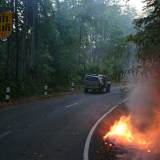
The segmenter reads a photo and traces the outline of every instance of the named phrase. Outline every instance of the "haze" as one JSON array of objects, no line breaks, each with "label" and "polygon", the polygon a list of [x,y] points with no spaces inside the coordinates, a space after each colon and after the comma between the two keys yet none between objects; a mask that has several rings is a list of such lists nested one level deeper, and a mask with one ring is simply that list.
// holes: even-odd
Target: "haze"
[{"label": "haze", "polygon": [[142,12],[144,5],[143,1],[141,0],[130,0],[129,3],[131,5],[136,8],[136,9],[139,13],[143,13]]}]

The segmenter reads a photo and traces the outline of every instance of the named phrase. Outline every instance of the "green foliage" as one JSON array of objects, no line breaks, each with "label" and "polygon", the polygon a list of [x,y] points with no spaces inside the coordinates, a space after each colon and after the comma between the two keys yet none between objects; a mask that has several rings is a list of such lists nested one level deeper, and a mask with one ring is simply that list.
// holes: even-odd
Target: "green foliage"
[{"label": "green foliage", "polygon": [[11,37],[5,42],[0,41],[0,85],[3,89],[6,86],[12,86],[16,96],[22,96],[42,93],[43,87],[47,83],[52,90],[55,90],[64,86],[69,86],[72,81],[80,82],[83,77],[86,73],[104,73],[117,80],[114,75],[118,75],[125,66],[127,54],[126,51],[126,41],[124,37],[133,31],[132,24],[132,19],[135,13],[130,9],[124,11],[119,4],[111,1],[101,0],[66,0],[62,1],[56,0],[18,0],[12,1],[6,0],[5,2],[11,6],[10,10],[14,11],[14,30]]},{"label": "green foliage", "polygon": [[146,9],[144,9],[148,12],[147,16],[135,20],[136,30],[137,28],[137,34],[135,35],[131,35],[129,38],[129,40],[136,42],[139,47],[139,52],[138,56],[140,60],[146,60],[151,59],[156,61],[159,60],[160,54],[160,45],[159,47],[160,39],[160,1],[158,0],[145,0],[146,5]]}]

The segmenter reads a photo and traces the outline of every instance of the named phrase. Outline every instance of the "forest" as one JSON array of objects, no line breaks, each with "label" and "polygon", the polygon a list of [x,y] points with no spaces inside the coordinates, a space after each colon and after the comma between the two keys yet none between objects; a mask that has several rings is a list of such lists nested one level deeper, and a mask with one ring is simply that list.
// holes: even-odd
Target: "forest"
[{"label": "forest", "polygon": [[43,88],[44,85],[48,85],[51,91],[61,91],[68,88],[72,82],[80,85],[85,74],[90,73],[99,73],[107,75],[113,81],[121,81],[121,73],[125,70],[131,68],[136,62],[136,60],[143,60],[151,57],[157,59],[160,55],[159,49],[160,35],[160,4],[159,0],[145,0],[146,7],[145,8],[146,13],[144,17],[140,18],[136,18],[137,14],[135,10],[126,3],[126,5],[122,5],[121,1],[111,0],[0,0],[0,11],[7,10],[13,12],[13,31],[11,36],[6,40],[0,40],[0,94],[3,98],[6,86],[11,86],[14,97],[32,96],[30,95],[42,94]]}]

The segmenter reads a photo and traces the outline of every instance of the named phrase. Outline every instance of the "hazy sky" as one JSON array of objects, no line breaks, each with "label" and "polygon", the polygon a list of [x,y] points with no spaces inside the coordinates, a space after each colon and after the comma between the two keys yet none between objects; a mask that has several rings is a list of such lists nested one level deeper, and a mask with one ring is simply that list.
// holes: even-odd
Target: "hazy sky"
[{"label": "hazy sky", "polygon": [[130,0],[128,3],[135,7],[139,13],[142,12],[143,7],[144,5],[143,0]]}]

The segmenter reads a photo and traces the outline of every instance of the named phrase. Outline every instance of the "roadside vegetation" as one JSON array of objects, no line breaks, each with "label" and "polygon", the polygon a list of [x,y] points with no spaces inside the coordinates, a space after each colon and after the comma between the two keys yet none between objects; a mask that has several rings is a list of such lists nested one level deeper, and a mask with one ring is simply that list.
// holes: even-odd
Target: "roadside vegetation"
[{"label": "roadside vegetation", "polygon": [[51,91],[60,91],[68,88],[72,82],[80,83],[85,73],[99,73],[108,75],[113,81],[120,81],[122,71],[132,65],[133,57],[135,54],[135,46],[132,44],[127,42],[128,38],[127,37],[134,32],[132,21],[136,15],[134,9],[127,6],[123,6],[119,1],[93,0],[28,0],[17,0],[13,1],[9,0],[1,0],[1,10],[8,10],[12,11],[14,15],[13,26],[13,32],[7,41],[0,41],[0,97],[4,97],[6,85],[12,87],[12,96],[19,97],[30,96],[36,94],[42,94],[43,92],[44,85],[48,85]]},{"label": "roadside vegetation", "polygon": [[146,0],[144,1],[145,5],[144,11],[146,15],[141,18],[135,20],[135,26],[137,33],[133,35],[131,35],[130,39],[134,41],[137,44],[138,48],[138,59],[142,62],[144,63],[150,61],[148,62],[156,63],[160,61],[160,20],[160,1],[158,0]]}]

